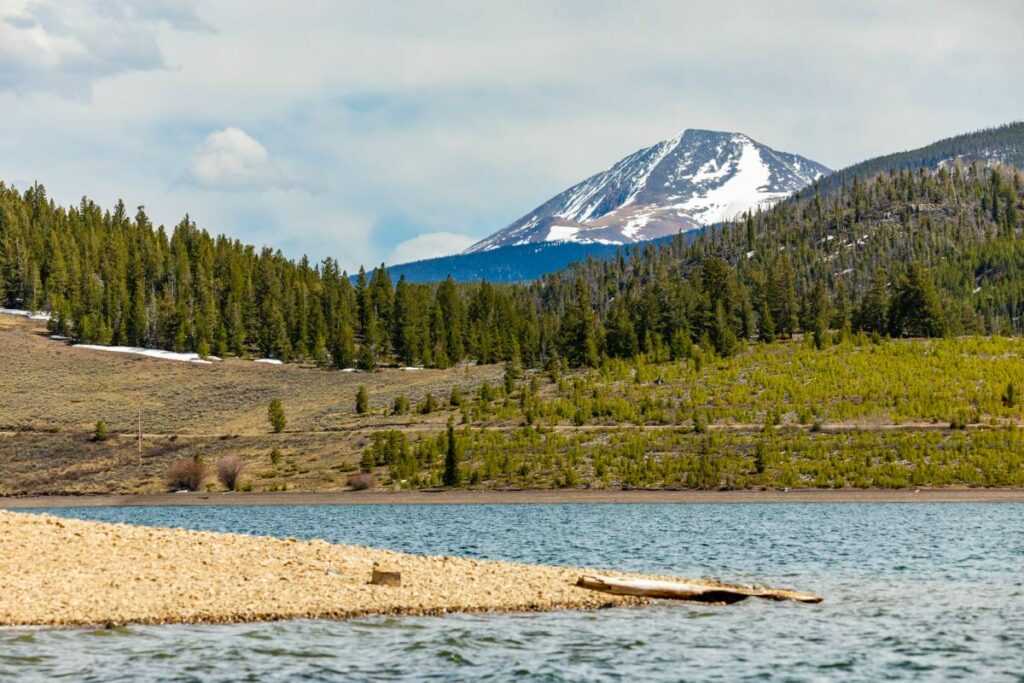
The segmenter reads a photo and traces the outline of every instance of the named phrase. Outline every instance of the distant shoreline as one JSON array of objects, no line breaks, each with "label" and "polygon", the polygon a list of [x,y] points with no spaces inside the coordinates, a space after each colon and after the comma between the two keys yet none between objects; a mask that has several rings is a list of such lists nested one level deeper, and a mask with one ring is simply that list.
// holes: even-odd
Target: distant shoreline
[{"label": "distant shoreline", "polygon": [[60,508],[87,507],[336,505],[435,504],[661,504],[840,503],[1024,503],[1024,488],[921,488],[917,489],[822,489],[705,491],[691,490],[554,490],[486,491],[457,490],[447,491],[355,491],[230,493],[171,493],[0,497],[0,509]]}]

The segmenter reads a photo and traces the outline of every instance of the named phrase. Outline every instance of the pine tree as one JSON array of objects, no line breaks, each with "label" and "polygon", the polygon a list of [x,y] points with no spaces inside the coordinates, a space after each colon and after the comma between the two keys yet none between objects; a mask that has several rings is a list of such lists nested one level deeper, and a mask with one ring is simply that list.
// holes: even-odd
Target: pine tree
[{"label": "pine tree", "polygon": [[767,294],[769,308],[776,330],[790,337],[798,330],[798,307],[794,272],[791,261],[787,256],[777,260],[770,272],[767,287]]},{"label": "pine tree", "polygon": [[946,316],[936,290],[930,270],[918,261],[910,265],[906,274],[901,278],[891,303],[889,312],[890,332],[895,336],[924,336],[929,337],[942,336],[947,329]]},{"label": "pine tree", "polygon": [[883,333],[888,330],[888,317],[889,301],[887,277],[884,271],[877,268],[872,276],[870,284],[860,305],[857,317],[857,325],[859,329],[870,332]]},{"label": "pine tree", "polygon": [[762,299],[758,320],[758,336],[759,340],[765,343],[772,343],[775,339],[775,327],[772,315],[766,299]]},{"label": "pine tree", "polygon": [[287,422],[284,409],[280,400],[276,398],[271,400],[268,406],[268,420],[274,433],[279,433],[283,431]]},{"label": "pine tree", "polygon": [[635,327],[629,313],[628,305],[625,298],[620,297],[613,302],[609,311],[605,325],[605,343],[607,352],[609,356],[621,358],[633,358],[639,351],[639,343]]},{"label": "pine tree", "polygon": [[566,311],[562,321],[561,334],[563,353],[573,367],[595,367],[599,362],[595,314],[592,309],[589,289],[582,277],[577,277],[575,285],[575,295],[574,300]]},{"label": "pine tree", "polygon": [[505,363],[505,369],[503,377],[503,381],[506,394],[511,394],[515,391],[517,382],[522,377],[522,365],[517,350],[515,356]]},{"label": "pine tree", "polygon": [[1014,383],[1011,380],[1007,385],[1001,397],[1002,403],[1006,408],[1013,408],[1017,406],[1019,401],[1017,391]]},{"label": "pine tree", "polygon": [[739,348],[739,343],[728,318],[725,313],[725,308],[722,301],[719,301],[716,307],[715,316],[711,334],[712,343],[717,354],[723,357],[729,357],[735,354]]},{"label": "pine tree", "polygon": [[359,348],[356,365],[361,370],[365,372],[370,372],[377,369],[377,357],[371,344],[364,344]]},{"label": "pine tree", "polygon": [[444,470],[442,480],[445,487],[458,487],[461,482],[461,475],[459,467],[460,456],[459,453],[459,446],[454,426],[453,420],[449,419],[447,427],[447,446]]},{"label": "pine tree", "polygon": [[816,286],[812,301],[810,314],[813,333],[813,342],[816,349],[820,350],[824,349],[828,342],[828,333],[832,310],[827,288],[824,282],[819,280]]},{"label": "pine tree", "polygon": [[354,366],[356,362],[356,349],[354,336],[350,322],[344,317],[338,324],[338,328],[332,340],[331,352],[332,362],[335,368],[341,369],[350,368]]}]

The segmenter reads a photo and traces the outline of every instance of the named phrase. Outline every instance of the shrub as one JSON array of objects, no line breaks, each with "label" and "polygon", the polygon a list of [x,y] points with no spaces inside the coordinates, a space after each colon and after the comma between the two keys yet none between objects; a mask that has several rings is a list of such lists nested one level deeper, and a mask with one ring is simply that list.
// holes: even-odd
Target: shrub
[{"label": "shrub", "polygon": [[357,360],[357,367],[361,370],[368,372],[376,370],[377,366],[377,361],[373,350],[370,344],[363,344],[360,349]]},{"label": "shrub", "polygon": [[97,442],[101,442],[106,440],[110,437],[104,421],[98,420],[95,425],[92,441]]},{"label": "shrub", "polygon": [[360,385],[357,390],[355,408],[357,414],[362,415],[366,414],[369,410],[369,397],[365,386]]},{"label": "shrub", "polygon": [[271,400],[268,406],[268,419],[274,433],[279,433],[283,431],[287,422],[283,406],[280,400],[275,398]]},{"label": "shrub", "polygon": [[355,491],[371,489],[375,485],[375,481],[373,475],[365,472],[361,472],[348,477],[348,485]]},{"label": "shrub", "polygon": [[220,459],[217,464],[217,478],[224,487],[230,491],[240,490],[241,476],[245,466],[244,462],[237,456],[231,455]]},{"label": "shrub", "polygon": [[708,425],[707,418],[702,414],[698,412],[694,412],[692,420],[693,424],[693,431],[698,434],[705,434],[708,430]]},{"label": "shrub", "polygon": [[755,470],[758,475],[763,474],[767,467],[767,449],[763,443],[760,442],[756,444],[754,459]]},{"label": "shrub", "polygon": [[396,415],[402,415],[408,413],[410,404],[408,398],[403,394],[395,398],[392,412]]},{"label": "shrub", "polygon": [[449,405],[453,408],[461,408],[463,404],[464,400],[463,396],[459,387],[456,386],[452,388],[449,400]]},{"label": "shrub", "polygon": [[371,437],[372,443],[365,451],[363,462],[371,466],[390,465],[409,455],[409,447],[407,437],[399,430],[387,430],[374,433]]},{"label": "shrub", "polygon": [[424,414],[429,414],[437,410],[438,406],[435,398],[432,393],[428,393],[423,401],[418,408],[419,413]]},{"label": "shrub", "polygon": [[270,451],[270,459],[272,464],[276,465],[280,463],[282,456],[279,448],[275,447]]},{"label": "shrub", "polygon": [[514,359],[505,363],[505,370],[503,378],[505,394],[510,394],[514,392],[518,381],[522,375],[522,367],[518,359]]},{"label": "shrub", "polygon": [[1013,408],[1017,406],[1018,402],[1018,398],[1017,391],[1013,382],[1011,381],[1007,386],[1002,396],[1002,402],[1005,408]]},{"label": "shrub", "polygon": [[196,491],[201,488],[207,476],[207,466],[199,453],[190,458],[183,458],[173,462],[168,471],[167,480],[170,490],[181,490]]}]

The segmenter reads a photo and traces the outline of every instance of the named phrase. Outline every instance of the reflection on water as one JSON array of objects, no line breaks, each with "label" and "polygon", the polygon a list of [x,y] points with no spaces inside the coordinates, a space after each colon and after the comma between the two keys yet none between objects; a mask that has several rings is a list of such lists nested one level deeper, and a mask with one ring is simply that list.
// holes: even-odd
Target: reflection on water
[{"label": "reflection on water", "polygon": [[92,519],[309,538],[386,547],[412,552],[603,567],[786,585],[826,595],[821,606],[751,601],[724,608],[670,604],[636,610],[499,615],[452,615],[440,618],[371,618],[344,622],[304,621],[226,626],[172,626],[85,630],[0,631],[0,678],[15,680],[274,680],[315,679],[744,680],[929,680],[953,678],[1024,681],[1024,505],[788,505],[342,506],[222,508],[146,508],[58,510],[54,513]]}]

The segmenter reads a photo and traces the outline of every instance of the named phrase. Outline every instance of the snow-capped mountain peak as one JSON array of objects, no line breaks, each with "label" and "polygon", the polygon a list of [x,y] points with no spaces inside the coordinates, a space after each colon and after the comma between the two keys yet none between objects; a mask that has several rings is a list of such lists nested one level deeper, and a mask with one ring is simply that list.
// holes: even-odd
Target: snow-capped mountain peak
[{"label": "snow-capped mountain peak", "polygon": [[500,231],[467,249],[467,253],[514,245],[548,241],[615,244],[651,239],[697,228],[733,218],[747,210],[777,201],[808,185],[830,171],[824,166],[800,156],[770,149],[743,134],[687,129],[677,136],[631,154],[605,170],[564,191]]}]

